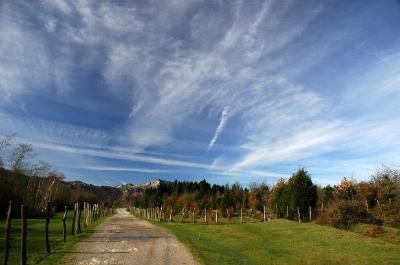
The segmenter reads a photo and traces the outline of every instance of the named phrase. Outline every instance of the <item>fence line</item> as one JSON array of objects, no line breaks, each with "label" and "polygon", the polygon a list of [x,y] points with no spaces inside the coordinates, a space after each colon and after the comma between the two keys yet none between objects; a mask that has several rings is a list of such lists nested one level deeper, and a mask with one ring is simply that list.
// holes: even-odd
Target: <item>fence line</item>
[{"label": "fence line", "polygon": [[[129,207],[129,211],[134,215],[148,220],[165,221],[171,222],[176,221],[184,222],[184,220],[194,223],[196,222],[211,223],[219,224],[224,219],[223,212],[219,209],[208,209],[206,206],[204,209],[183,207],[178,210],[170,206],[169,206],[168,210],[164,211],[163,207],[150,207],[146,208],[134,207]],[[323,209],[323,205],[319,208],[308,207],[308,213],[303,213],[300,209],[300,207],[290,208],[288,204],[284,209],[286,208],[286,215],[280,216],[275,212],[279,205],[275,204],[273,208],[263,205],[263,209],[259,211],[253,208],[246,209],[240,208],[240,211],[233,215],[233,211],[227,211],[225,217],[230,224],[234,216],[238,219],[238,223],[243,224],[245,215],[250,219],[252,224],[256,219],[260,222],[266,222],[271,221],[272,218],[291,218],[299,222],[310,221],[317,217],[318,213],[322,213]],[[291,215],[288,214],[291,210]]]},{"label": "fence line", "polygon": [[[105,207],[99,204],[91,204],[87,202],[83,202],[83,205],[78,202],[74,204],[74,214],[72,220],[71,234],[80,234],[82,231],[80,226],[82,213],[81,208],[83,208],[83,215],[82,219],[84,223],[84,228],[87,228],[91,224],[103,217],[114,215],[114,208]],[[21,234],[20,265],[27,265],[27,239],[29,235],[29,232],[27,228],[26,206],[21,205]],[[8,265],[10,251],[11,249],[11,240],[12,218],[11,214],[12,210],[12,203],[10,200],[7,215],[5,229],[5,244],[3,265]],[[49,239],[49,230],[51,211],[51,205],[49,202],[46,206],[45,229],[44,238],[45,236],[45,247],[47,253],[51,253],[51,247]],[[67,232],[66,223],[68,206],[64,206],[64,213],[61,220],[63,229],[62,234],[63,242],[67,242]]]}]

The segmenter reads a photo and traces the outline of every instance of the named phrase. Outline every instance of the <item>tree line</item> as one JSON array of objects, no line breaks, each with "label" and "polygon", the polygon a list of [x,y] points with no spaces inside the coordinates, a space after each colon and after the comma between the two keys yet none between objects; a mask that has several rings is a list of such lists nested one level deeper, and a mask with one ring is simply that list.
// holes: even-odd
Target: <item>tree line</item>
[{"label": "tree line", "polygon": [[357,181],[352,178],[343,178],[339,184],[321,187],[313,183],[310,173],[303,168],[298,169],[287,180],[282,178],[271,186],[264,183],[254,183],[247,187],[243,187],[238,183],[223,185],[211,185],[205,180],[198,182],[185,181],[163,182],[156,188],[143,190],[134,197],[132,205],[136,211],[155,216],[167,220],[169,215],[178,215],[182,221],[184,216],[207,215],[207,211],[218,211],[221,217],[226,218],[230,223],[233,217],[238,217],[244,213],[254,219],[259,220],[275,218],[286,218],[298,221],[314,221],[339,228],[349,229],[358,223],[367,223],[379,225],[383,224],[395,227],[400,227],[400,170],[383,166],[374,173],[368,181]]},{"label": "tree line", "polygon": [[[0,217],[4,217],[7,211],[10,201],[15,205],[24,205],[26,217],[46,216],[47,205],[51,205],[53,211],[63,211],[65,206],[69,208],[73,208],[76,202],[87,202],[93,204],[99,204],[110,207],[114,204],[119,202],[121,195],[121,191],[112,187],[91,185],[77,181],[73,182],[65,182],[63,174],[55,169],[48,163],[40,160],[30,144],[22,143],[16,143],[14,134],[0,140]],[[12,216],[19,216],[20,212],[19,207],[12,207]]]},{"label": "tree line", "polygon": [[[128,204],[138,208],[151,208],[155,207],[172,210],[174,214],[199,214],[205,210],[216,210],[230,222],[232,218],[244,213],[254,219],[286,218],[299,221],[307,221],[314,220],[319,223],[347,229],[358,223],[384,224],[400,228],[400,173],[399,169],[382,166],[366,181],[357,181],[352,178],[344,178],[336,185],[318,186],[312,182],[311,174],[301,167],[287,179],[282,178],[272,185],[264,183],[252,183],[249,187],[244,187],[239,183],[222,185],[210,184],[206,180],[198,181],[178,181],[170,182],[162,181],[158,187],[151,189],[134,188],[125,190],[113,187],[91,185],[80,182],[65,182],[63,174],[54,169],[47,163],[39,160],[31,145],[23,143],[15,143],[15,136],[10,136],[0,139],[0,216],[4,216],[8,209],[9,201],[13,201],[13,205],[25,205],[27,216],[45,216],[46,208],[48,204],[52,205],[53,209],[63,211],[65,206],[72,208],[75,202],[83,202],[96,203],[107,206],[124,206]],[[19,215],[19,211],[15,207],[14,215]]]}]

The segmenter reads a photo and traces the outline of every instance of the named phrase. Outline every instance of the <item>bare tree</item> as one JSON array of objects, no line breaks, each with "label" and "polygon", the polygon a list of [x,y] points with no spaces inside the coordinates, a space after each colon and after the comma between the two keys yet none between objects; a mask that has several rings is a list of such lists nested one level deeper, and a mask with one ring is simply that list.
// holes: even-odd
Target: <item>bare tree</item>
[{"label": "bare tree", "polygon": [[5,161],[7,154],[7,150],[9,146],[11,146],[12,141],[15,136],[16,135],[9,135],[2,139],[0,139],[0,168],[3,168],[5,165]]},{"label": "bare tree", "polygon": [[32,148],[31,144],[21,143],[14,147],[11,153],[10,162],[11,169],[15,172],[26,173],[28,167],[27,162],[28,164],[28,160],[32,159],[35,155]]}]

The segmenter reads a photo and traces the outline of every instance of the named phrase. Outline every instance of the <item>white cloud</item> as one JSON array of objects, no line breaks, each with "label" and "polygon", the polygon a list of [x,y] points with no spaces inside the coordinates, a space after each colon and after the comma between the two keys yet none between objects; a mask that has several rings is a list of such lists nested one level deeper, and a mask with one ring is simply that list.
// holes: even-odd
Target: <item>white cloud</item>
[{"label": "white cloud", "polygon": [[[162,145],[175,141],[176,128],[184,125],[188,119],[197,118],[207,112],[214,117],[223,111],[220,106],[232,106],[231,115],[238,113],[243,114],[243,121],[251,120],[252,126],[264,127],[266,115],[272,117],[270,110],[290,112],[292,108],[283,105],[280,101],[286,97],[285,93],[294,94],[299,98],[307,96],[311,93],[304,89],[295,92],[285,88],[286,84],[276,84],[273,79],[282,78],[273,71],[274,58],[265,66],[259,66],[264,57],[283,48],[300,34],[319,11],[314,9],[294,24],[282,25],[282,20],[293,7],[290,3],[277,9],[274,2],[254,3],[247,9],[245,3],[239,2],[228,9],[221,4],[212,3],[225,19],[224,33],[217,27],[208,27],[206,32],[216,39],[210,39],[202,46],[190,45],[191,39],[179,37],[186,29],[178,26],[192,8],[197,8],[196,18],[191,21],[190,30],[194,42],[204,38],[204,31],[197,31],[210,16],[217,17],[209,10],[193,3],[175,5],[163,4],[159,7],[150,6],[145,10],[138,8],[133,4],[112,4],[106,3],[57,1],[46,5],[63,14],[58,17],[57,28],[57,35],[41,35],[42,40],[49,39],[62,43],[56,52],[54,62],[43,63],[54,70],[50,75],[55,83],[60,100],[68,101],[68,94],[78,91],[76,73],[98,67],[113,94],[113,98],[124,99],[131,97],[132,107],[130,118],[125,125],[127,138],[139,148]],[[99,50],[104,59],[85,64],[93,50]],[[210,145],[213,146],[224,125],[223,121]],[[82,104],[78,106],[92,110],[97,108]],[[163,8],[163,16],[157,16],[159,8]],[[276,97],[274,92],[281,90],[286,91]],[[143,21],[149,14],[155,19]],[[33,56],[27,55],[29,61],[36,61]],[[31,81],[26,79],[20,87]],[[257,107],[258,112],[249,113]],[[275,36],[271,40],[265,36]],[[67,103],[76,106],[75,102]],[[46,58],[45,52],[41,57]],[[83,58],[79,54],[86,54]]]},{"label": "white cloud", "polygon": [[131,172],[150,173],[161,173],[174,172],[170,170],[157,169],[147,168],[126,167],[114,167],[96,166],[85,166],[80,168],[83,169],[97,171],[105,171],[124,172]]},{"label": "white cloud", "polygon": [[394,104],[398,106],[398,101],[393,100],[400,97],[400,53],[392,53],[380,58],[377,61],[360,69],[361,75],[358,71],[356,76],[351,76],[347,85],[347,89],[343,95],[343,105],[350,107],[352,102],[357,101],[357,106],[360,106],[364,108],[369,108],[372,106],[380,108],[384,106],[380,104]]},{"label": "white cloud", "polygon": [[262,164],[265,166],[278,162],[290,160],[297,160],[323,153],[335,149],[332,144],[335,140],[339,140],[345,134],[337,124],[324,124],[319,127],[309,125],[309,127],[299,128],[295,131],[293,135],[284,139],[279,139],[275,141],[258,142],[254,144],[245,146],[246,149],[250,149],[250,152],[239,162],[232,166],[233,170],[239,170],[244,168]]},{"label": "white cloud", "polygon": [[162,158],[151,156],[147,156],[138,154],[131,152],[127,152],[110,149],[101,149],[85,148],[69,146],[64,145],[47,143],[39,142],[32,142],[34,147],[42,148],[66,153],[70,153],[79,155],[90,156],[112,159],[124,160],[137,162],[141,162],[160,165],[193,168],[207,169],[209,165],[200,163],[172,159]]},{"label": "white cloud", "polygon": [[59,123],[30,117],[28,118],[15,115],[7,114],[0,112],[0,124],[5,125],[0,127],[0,134],[5,135],[12,133],[16,133],[19,138],[32,141],[46,141],[50,143],[56,143],[68,145],[95,147],[100,147],[106,144],[110,139],[110,135],[107,131],[64,123]]},{"label": "white cloud", "polygon": [[[41,136],[49,137],[49,143],[42,143],[42,147],[74,154],[120,159],[171,166],[210,169],[206,162],[200,163],[135,154],[139,150],[144,152],[148,149],[178,147],[186,151],[193,149],[207,151],[207,141],[209,154],[223,150],[216,143],[220,137],[228,137],[236,154],[224,152],[211,168],[219,172],[238,172],[259,170],[262,165],[313,157],[338,148],[346,149],[346,145],[362,150],[371,144],[371,149],[379,149],[377,142],[386,147],[390,141],[397,144],[392,136],[386,137],[388,121],[376,122],[377,128],[368,127],[368,120],[357,123],[348,122],[345,114],[333,112],[361,104],[370,108],[376,101],[395,110],[399,88],[399,54],[379,58],[380,62],[367,68],[365,76],[355,72],[354,82],[346,85],[341,105],[331,101],[329,93],[322,88],[303,85],[299,76],[342,47],[358,28],[333,29],[325,22],[311,23],[325,11],[322,4],[309,3],[299,6],[297,2],[265,1],[207,2],[179,1],[140,5],[136,2],[58,1],[43,1],[36,11],[27,3],[20,8],[12,2],[2,5],[0,53],[0,80],[1,104],[6,98],[39,94],[60,103],[97,113],[107,113],[123,102],[130,106],[121,109],[130,113],[118,113],[118,124],[113,124],[104,130],[51,122],[0,115],[0,119],[9,126],[3,130],[23,131],[22,137],[39,142]],[[185,131],[190,124],[201,120],[205,125],[201,132],[212,137],[200,143]],[[93,90],[107,95],[107,102],[97,102],[92,95],[85,97],[88,84],[80,82],[87,77]],[[238,134],[230,136],[228,131],[221,135],[229,119]],[[45,23],[35,26],[36,15]],[[220,118],[217,128],[209,123]],[[121,152],[120,147],[132,148],[130,152]],[[109,141],[117,146],[109,149]],[[104,105],[111,106],[104,111]]]},{"label": "white cloud", "polygon": [[220,121],[215,131],[214,135],[209,144],[208,148],[210,149],[213,147],[217,140],[219,136],[222,132],[228,120],[229,116],[229,108],[227,107],[225,107],[222,112]]},{"label": "white cloud", "polygon": [[[41,90],[50,84],[50,62],[42,39],[33,32],[27,30],[20,25],[8,18],[15,16],[17,11],[3,3],[2,6],[3,10],[0,19],[0,30],[1,34],[0,47],[0,94],[1,92],[0,102],[3,102],[13,96],[24,94],[34,93],[34,90]],[[25,86],[29,83],[29,87]]]}]

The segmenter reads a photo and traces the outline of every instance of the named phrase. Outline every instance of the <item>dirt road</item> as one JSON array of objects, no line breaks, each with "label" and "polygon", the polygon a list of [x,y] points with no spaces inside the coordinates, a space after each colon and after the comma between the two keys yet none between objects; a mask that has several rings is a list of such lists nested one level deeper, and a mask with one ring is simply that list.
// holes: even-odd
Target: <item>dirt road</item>
[{"label": "dirt road", "polygon": [[117,214],[110,218],[98,227],[94,233],[82,241],[78,243],[73,251],[66,254],[60,264],[87,265],[133,265],[137,264],[144,265],[150,265],[163,264],[167,265],[184,264],[198,264],[186,248],[171,235],[164,230],[153,225],[145,221],[139,220],[124,209],[118,209]]}]

